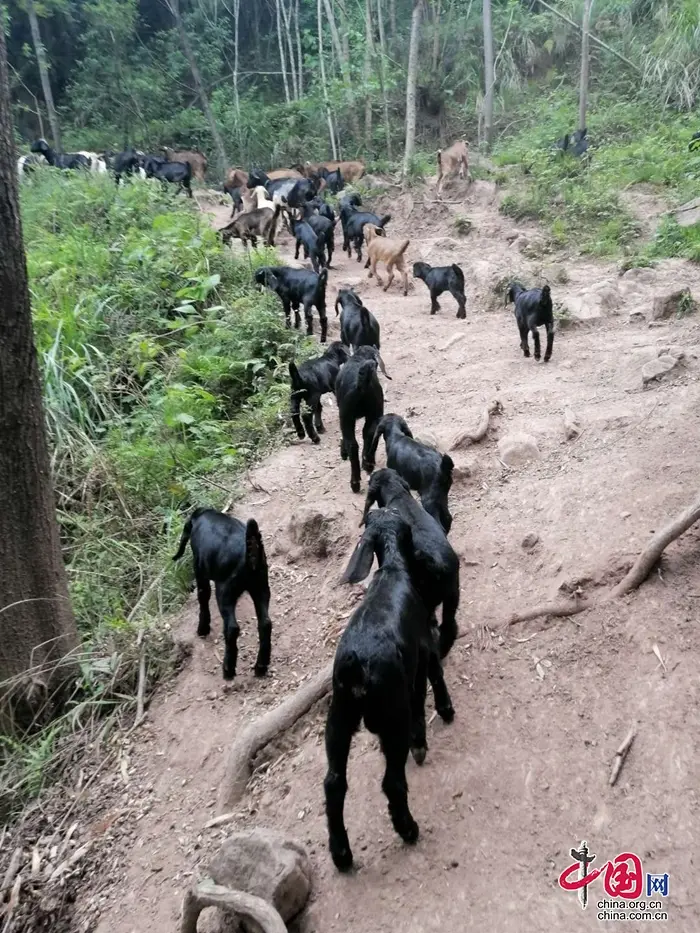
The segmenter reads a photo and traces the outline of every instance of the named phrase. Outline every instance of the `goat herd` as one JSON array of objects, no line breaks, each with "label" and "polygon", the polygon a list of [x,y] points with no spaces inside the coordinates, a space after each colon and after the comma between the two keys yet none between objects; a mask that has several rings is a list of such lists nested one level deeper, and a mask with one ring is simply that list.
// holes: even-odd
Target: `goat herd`
[{"label": "goat herd", "polygon": [[[324,782],[330,853],[338,870],[351,869],[353,857],[343,818],[347,786],[346,771],[351,742],[362,721],[379,738],[386,765],[382,786],[396,833],[407,843],[415,843],[420,832],[409,808],[405,768],[409,750],[417,764],[423,764],[427,752],[425,706],[428,681],[432,688],[437,714],[449,724],[455,713],[441,667],[457,636],[460,561],[448,538],[452,523],[448,500],[454,466],[450,457],[415,439],[406,421],[397,414],[384,414],[384,396],[377,369],[387,376],[380,352],[380,324],[352,288],[339,288],[334,306],[340,317],[340,340],[330,344],[321,356],[290,366],[292,420],[298,436],[319,444],[323,429],[321,397],[335,392],[341,429],[340,458],[350,460],[352,492],[360,492],[361,467],[370,475],[361,524],[365,528],[341,581],[355,584],[368,577],[375,557],[379,567],[338,643],[333,670],[332,696],[326,727],[327,774]],[[359,194],[347,194],[339,199],[339,216],[324,197],[326,191],[336,194],[364,173],[363,163],[308,164],[274,172],[230,170],[224,186],[234,203],[234,217],[220,232],[224,243],[235,237],[255,247],[258,237],[272,245],[281,215],[312,270],[267,265],[254,272],[255,283],[278,294],[289,326],[293,309],[298,329],[302,306],[310,335],[314,306],[319,316],[322,344],[327,337],[326,292],[337,221],[341,223],[344,250],[351,257],[353,246],[359,263],[366,245],[368,273],[379,281],[378,263],[387,266],[386,292],[397,270],[402,276],[404,295],[408,287],[404,256],[410,240],[388,238],[385,229],[391,218],[363,210]],[[224,631],[223,677],[235,678],[239,629],[235,607],[244,591],[253,599],[258,625],[259,649],[253,672],[259,676],[267,674],[271,655],[270,593],[266,555],[261,532],[254,518],[245,523],[211,509],[196,509],[186,522],[174,561],[182,557],[190,541],[199,606],[198,636],[208,636],[211,625],[209,605],[213,580]],[[551,357],[554,332],[550,287],[527,290],[516,281],[507,288],[506,302],[513,302],[523,351],[529,357],[528,334],[533,334],[536,361],[540,359],[539,325],[547,327],[546,363]],[[106,155],[116,179],[139,172],[188,187],[191,176],[203,177],[207,161],[163,159],[130,150]],[[456,264],[437,268],[418,261],[412,271],[430,289],[431,315],[439,309],[438,296],[448,290],[458,303],[457,318],[466,318],[463,270]],[[438,195],[447,176],[468,173],[466,144],[460,141],[438,155]],[[56,155],[42,139],[31,147],[57,168],[94,168],[93,154]],[[377,446],[383,437],[388,467],[374,471]],[[358,420],[364,420],[361,458],[355,434]],[[440,625],[435,614],[442,607]]]},{"label": "goat herd", "polygon": [[[380,323],[352,288],[339,288],[334,307],[340,315],[340,340],[331,343],[322,355],[290,367],[292,421],[299,438],[318,443],[324,430],[321,398],[326,393],[335,393],[341,431],[340,458],[350,460],[352,492],[360,492],[361,467],[370,475],[362,520],[364,531],[341,581],[356,584],[368,577],[375,557],[379,567],[339,641],[334,662],[332,697],[326,727],[327,774],[324,782],[330,853],[338,870],[349,870],[354,861],[344,821],[347,763],[352,740],[362,721],[379,738],[387,769],[382,783],[394,829],[407,844],[416,842],[419,830],[409,808],[405,768],[409,751],[420,766],[427,752],[425,706],[428,681],[432,688],[437,713],[447,724],[455,718],[441,665],[457,637],[460,560],[447,537],[453,524],[447,499],[452,485],[452,458],[415,439],[404,417],[384,413],[384,396],[377,370],[387,375],[380,352]],[[282,215],[296,243],[296,258],[302,247],[312,269],[266,266],[255,270],[254,281],[279,295],[289,327],[293,309],[297,329],[303,307],[308,335],[313,333],[313,307],[319,315],[322,344],[327,338],[326,294],[336,223],[341,222],[344,251],[362,261],[365,245],[370,278],[382,261],[388,270],[385,292],[398,270],[408,291],[404,256],[409,240],[387,238],[385,229],[391,218],[364,210],[357,193],[340,197],[338,218],[323,194],[344,188],[344,166],[333,163],[308,169],[303,177],[288,177],[283,169],[267,174],[256,170],[227,180],[235,217],[220,231],[225,243],[234,237],[254,246],[260,236],[273,245],[277,222]],[[224,678],[235,677],[239,628],[235,613],[236,601],[245,590],[252,596],[258,622],[259,648],[254,670],[258,676],[267,673],[271,649],[270,592],[264,547],[257,521],[242,522],[212,510],[197,510],[186,524],[177,555],[191,542],[199,603],[199,636],[210,632],[210,581],[215,580],[217,600],[224,624]],[[526,290],[518,283],[510,284],[505,301],[514,303],[523,352],[529,357],[528,334],[533,333],[536,360],[540,359],[539,325],[547,329],[546,362],[551,356],[554,331],[550,288]],[[457,318],[466,318],[463,271],[456,265],[435,268],[418,261],[412,271],[430,290],[432,315],[439,309],[438,296],[448,290],[458,302]],[[387,468],[375,470],[377,446],[384,438]],[[356,437],[356,422],[364,421],[361,456]],[[440,625],[435,612],[442,606]]]}]

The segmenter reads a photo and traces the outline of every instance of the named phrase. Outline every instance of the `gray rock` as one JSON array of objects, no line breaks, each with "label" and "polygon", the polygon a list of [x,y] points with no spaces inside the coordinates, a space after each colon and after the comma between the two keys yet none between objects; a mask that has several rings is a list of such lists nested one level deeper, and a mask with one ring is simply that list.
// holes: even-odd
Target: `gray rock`
[{"label": "gray rock", "polygon": [[522,549],[529,551],[533,550],[539,542],[539,536],[534,533],[530,533],[525,536],[521,543]]},{"label": "gray rock", "polygon": [[692,296],[689,288],[685,287],[672,292],[660,293],[654,294],[651,318],[655,321],[665,319],[675,315],[680,311],[692,306]]},{"label": "gray rock", "polygon": [[669,355],[662,355],[656,359],[646,363],[642,369],[642,382],[645,386],[654,381],[658,381],[677,366],[680,361]]},{"label": "gray rock", "polygon": [[647,293],[653,288],[657,281],[658,275],[654,269],[643,267],[635,267],[630,269],[622,275],[618,282],[618,288],[621,294],[625,299]]},{"label": "gray rock", "polygon": [[571,408],[566,408],[564,412],[564,429],[567,440],[572,440],[578,437],[581,433],[582,429],[578,418]]},{"label": "gray rock", "polygon": [[504,436],[498,443],[499,458],[509,467],[520,466],[532,460],[540,460],[540,453],[535,438],[530,435],[522,433],[515,433]]},{"label": "gray rock", "polygon": [[378,177],[370,174],[366,174],[362,176],[359,184],[364,187],[370,189],[382,188],[386,186],[386,182]]},{"label": "gray rock", "polygon": [[305,849],[296,841],[274,831],[256,828],[252,830],[232,834],[223,844],[210,863],[209,874],[216,884],[260,897],[273,905],[286,923],[296,916],[305,906],[311,890],[311,865]]},{"label": "gray rock", "polygon": [[679,226],[685,227],[692,226],[700,221],[700,198],[695,198],[681,206],[675,213],[675,219]]},{"label": "gray rock", "polygon": [[642,323],[646,321],[646,316],[645,311],[639,307],[634,309],[629,312],[628,316],[630,323]]},{"label": "gray rock", "polygon": [[349,539],[345,524],[345,517],[342,509],[333,504],[321,501],[315,506],[302,506],[292,513],[289,523],[289,533],[292,543],[298,547],[293,553],[297,558],[303,556],[324,559],[335,553],[345,552]]}]

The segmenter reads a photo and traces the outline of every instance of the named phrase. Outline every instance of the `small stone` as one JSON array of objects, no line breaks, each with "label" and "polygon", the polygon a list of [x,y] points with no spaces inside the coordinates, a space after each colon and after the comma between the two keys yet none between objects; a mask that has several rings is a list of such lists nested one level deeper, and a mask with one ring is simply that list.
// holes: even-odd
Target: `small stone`
[{"label": "small stone", "polygon": [[678,365],[678,360],[668,354],[646,363],[642,369],[642,382],[645,386],[654,381],[658,381]]},{"label": "small stone", "polygon": [[623,519],[627,519],[627,518],[631,517],[631,512],[628,511],[624,511],[620,513],[620,517]]},{"label": "small stone", "polygon": [[525,550],[530,551],[535,548],[539,541],[539,536],[534,533],[528,533],[523,539],[521,543],[521,547]]},{"label": "small stone", "polygon": [[520,466],[532,460],[540,460],[540,455],[535,438],[530,435],[522,433],[515,433],[504,436],[498,443],[499,458],[509,467]]},{"label": "small stone", "polygon": [[630,323],[643,323],[646,319],[646,314],[641,308],[637,308],[630,311],[628,317]]},{"label": "small stone", "polygon": [[582,429],[578,419],[572,409],[567,408],[564,412],[564,428],[566,439],[571,440],[576,439],[581,433]]}]

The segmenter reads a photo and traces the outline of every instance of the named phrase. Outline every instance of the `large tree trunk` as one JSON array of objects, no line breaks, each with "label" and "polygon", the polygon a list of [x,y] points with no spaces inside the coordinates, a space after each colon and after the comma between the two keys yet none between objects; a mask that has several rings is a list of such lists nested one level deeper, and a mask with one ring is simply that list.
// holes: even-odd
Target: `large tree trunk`
[{"label": "large tree trunk", "polygon": [[484,132],[487,148],[491,148],[493,135],[493,119],[495,78],[494,61],[494,52],[491,5],[491,0],[483,0],[483,17],[485,84],[484,109]]},{"label": "large tree trunk", "polygon": [[392,160],[392,146],[387,84],[386,71],[386,58],[387,54],[384,22],[382,4],[382,0],[376,0],[378,22],[380,41],[380,77],[382,96],[387,153],[387,159]]},{"label": "large tree trunk", "polygon": [[219,131],[201,76],[180,12],[179,0],[166,0],[175,21],[178,32],[183,53],[188,62],[196,90],[204,113],[207,120],[217,153],[221,173],[224,178],[229,165],[229,163],[222,137]]},{"label": "large tree trunk", "polygon": [[590,23],[593,0],[586,0],[583,19],[580,85],[579,116],[578,130],[584,130],[586,127],[586,120],[589,78],[589,45]]},{"label": "large tree trunk", "polygon": [[53,138],[53,146],[56,151],[61,152],[62,146],[59,123],[54,103],[49,77],[45,50],[41,40],[39,24],[33,0],[27,0],[27,10],[34,47],[45,101]]},{"label": "large tree trunk", "polygon": [[431,70],[433,74],[437,71],[439,59],[440,39],[441,0],[436,0],[435,6],[434,19],[433,50],[432,55]]},{"label": "large tree trunk", "polygon": [[364,66],[363,73],[365,96],[365,115],[364,120],[365,124],[364,131],[366,148],[370,148],[372,137],[372,97],[369,87],[371,76],[371,69],[373,53],[372,15],[371,0],[365,0],[365,37]]},{"label": "large tree trunk", "polygon": [[415,146],[416,112],[416,93],[420,36],[420,25],[422,0],[414,0],[411,23],[406,100],[406,130],[405,145],[402,174],[405,180],[408,173]]},{"label": "large tree trunk", "polygon": [[321,84],[328,125],[333,160],[338,160],[338,147],[337,147],[332,114],[327,89],[323,43],[323,23],[322,0],[317,0],[317,14],[318,44]]},{"label": "large tree trunk", "polygon": [[[13,719],[17,727],[26,727],[60,682],[56,662],[77,647],[78,636],[70,604],[56,518],[37,355],[34,340],[17,190],[16,157],[13,135],[4,31],[0,29],[0,484],[4,503],[0,509],[0,732],[11,732]],[[20,677],[32,667],[32,673],[22,685]]]}]

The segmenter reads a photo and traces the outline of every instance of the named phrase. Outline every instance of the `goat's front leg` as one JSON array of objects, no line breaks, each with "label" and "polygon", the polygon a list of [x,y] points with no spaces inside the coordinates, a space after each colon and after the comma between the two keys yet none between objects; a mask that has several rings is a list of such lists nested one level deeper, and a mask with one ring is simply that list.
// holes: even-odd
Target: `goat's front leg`
[{"label": "goat's front leg", "polygon": [[258,626],[259,649],[257,658],[254,667],[255,676],[264,676],[268,671],[271,655],[271,640],[272,624],[269,614],[270,591],[267,582],[267,572],[265,568],[264,572],[265,578],[258,587],[250,589],[250,594],[254,604]]},{"label": "goat's front leg", "polygon": [[381,287],[383,284],[383,280],[381,279],[377,270],[377,264],[378,260],[376,258],[372,258],[369,275],[369,279],[370,278],[375,275],[377,282]]},{"label": "goat's front leg", "polygon": [[371,474],[375,467],[376,462],[375,458],[376,454],[376,448],[373,443],[378,422],[377,420],[371,420],[366,419],[363,428],[362,468],[366,473]]},{"label": "goat's front leg", "polygon": [[334,696],[331,701],[325,732],[325,743],[328,768],[324,782],[325,802],[329,836],[329,847],[334,864],[339,871],[347,871],[352,867],[353,857],[344,821],[344,803],[347,790],[347,764],[352,738],[360,723],[360,714],[354,707],[349,705],[351,701],[345,698],[339,703]]},{"label": "goat's front leg", "polygon": [[438,294],[437,290],[431,289],[430,293],[431,301],[431,307],[430,314],[433,315],[440,309],[440,304],[438,300]]},{"label": "goat's front leg", "polygon": [[519,325],[520,341],[520,345],[525,357],[530,357],[530,352],[528,342],[528,332],[527,325]]},{"label": "goat's front leg", "polygon": [[407,271],[403,263],[401,269],[403,281],[403,293],[406,297],[408,293],[408,276]]},{"label": "goat's front leg", "polygon": [[311,336],[313,333],[313,313],[312,309],[313,307],[312,302],[308,301],[304,301],[304,313],[307,329],[307,335]]},{"label": "goat's front leg", "polygon": [[316,305],[319,317],[320,327],[321,332],[320,337],[320,343],[326,343],[328,325],[325,301],[325,297],[316,302]]},{"label": "goat's front leg", "polygon": [[419,827],[413,818],[408,805],[408,790],[405,772],[405,766],[411,742],[410,729],[410,706],[408,697],[402,698],[392,697],[393,706],[385,722],[385,727],[380,735],[381,747],[386,760],[386,769],[382,784],[382,788],[388,800],[390,817],[396,831],[406,843],[412,844],[417,841],[419,834]]},{"label": "goat's front leg", "polygon": [[325,427],[322,420],[322,407],[321,396],[317,395],[310,398],[309,405],[313,412],[315,428],[319,434],[325,433]]},{"label": "goat's front leg", "polygon": [[341,442],[341,455],[342,459],[350,459],[351,469],[351,481],[350,479],[351,490],[355,493],[360,492],[360,480],[361,476],[359,454],[359,448],[356,440],[355,433],[356,426],[354,418],[345,418],[341,417],[340,422],[341,431],[343,440]]},{"label": "goat's front leg", "polygon": [[363,240],[361,234],[359,238],[358,236],[355,241],[355,247],[357,255],[357,261],[358,263],[362,261],[362,244]]},{"label": "goat's front leg", "polygon": [[411,753],[417,765],[423,765],[427,752],[427,746],[425,712],[425,704],[427,689],[427,677],[429,649],[422,646],[419,654],[418,665],[411,695]]},{"label": "goat's front leg", "polygon": [[466,298],[464,292],[455,288],[450,290],[451,295],[454,297],[458,305],[457,318],[462,319],[466,318]]},{"label": "goat's front leg", "polygon": [[216,596],[219,609],[223,622],[224,645],[223,674],[224,679],[231,680],[235,677],[236,671],[238,650],[237,645],[240,629],[235,613],[235,608],[238,596],[230,585],[216,583]]},{"label": "goat's front leg", "polygon": [[439,648],[436,638],[429,655],[428,664],[428,677],[433,693],[436,711],[444,722],[451,723],[455,714],[451,699],[444,678],[442,666],[439,655]]},{"label": "goat's front leg", "polygon": [[529,330],[532,335],[534,344],[534,357],[536,361],[539,361],[541,357],[541,349],[539,332],[537,327],[533,327]]},{"label": "goat's front leg", "polygon": [[210,581],[207,573],[195,566],[195,574],[199,607],[199,617],[197,635],[201,637],[205,637],[209,635],[211,627],[211,620],[209,606],[211,591]]},{"label": "goat's front leg", "polygon": [[291,304],[288,298],[282,297],[283,309],[285,317],[285,323],[287,328],[291,328]]},{"label": "goat's front leg", "polygon": [[548,362],[551,358],[553,348],[554,332],[554,326],[553,322],[546,325],[547,339],[546,348],[544,358],[544,362]]},{"label": "goat's front leg", "polygon": [[[302,416],[303,421],[306,432],[311,441],[315,444],[320,443],[320,438],[314,426],[314,415],[318,406],[320,406],[320,396],[314,395],[308,398],[307,403],[309,410],[305,412]],[[323,430],[323,426],[321,423],[321,430]]]},{"label": "goat's front leg", "polygon": [[[387,266],[388,278],[387,282],[383,290],[386,292],[392,284],[394,277],[394,265],[390,262]],[[377,275],[377,279],[380,285],[383,284],[379,281],[379,277]]]}]

